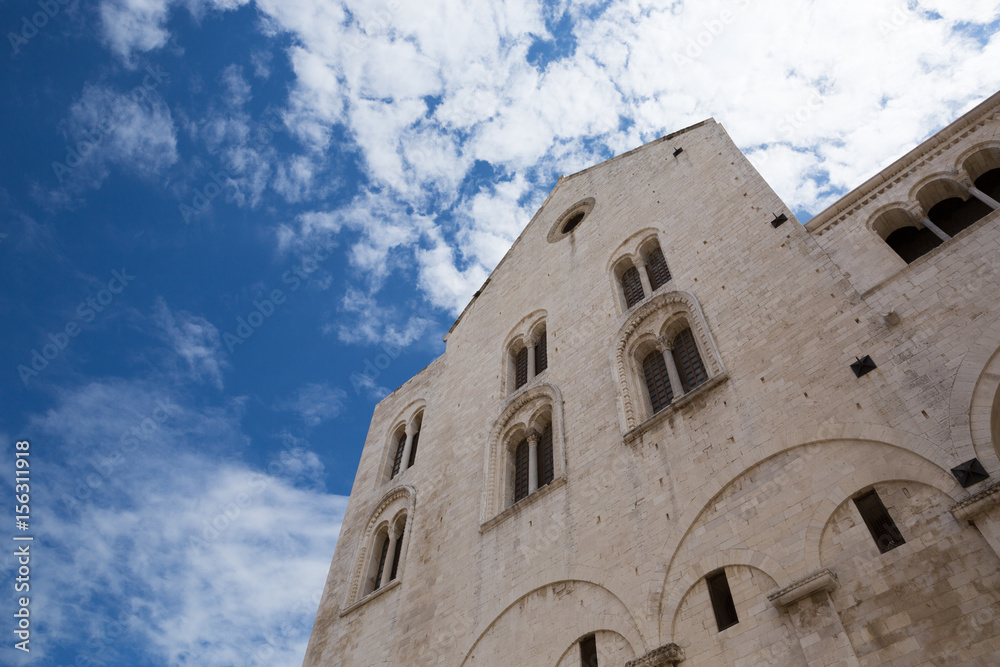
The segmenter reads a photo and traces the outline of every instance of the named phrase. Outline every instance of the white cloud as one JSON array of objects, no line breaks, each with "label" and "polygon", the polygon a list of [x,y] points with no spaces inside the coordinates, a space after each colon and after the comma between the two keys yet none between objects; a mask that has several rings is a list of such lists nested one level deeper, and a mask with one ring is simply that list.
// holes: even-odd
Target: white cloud
[{"label": "white cloud", "polygon": [[[808,0],[756,3],[739,0],[711,0],[701,3],[611,2],[549,6],[536,0],[493,0],[473,6],[453,0],[406,3],[259,0],[267,32],[291,37],[287,52],[295,77],[283,118],[311,158],[284,161],[271,185],[292,201],[316,197],[316,176],[337,128],[353,139],[369,181],[367,190],[334,215],[344,227],[362,232],[349,254],[354,269],[368,274],[370,292],[401,266],[417,272],[417,283],[432,304],[456,313],[491,270],[515,231],[525,224],[535,203],[560,173],[569,173],[710,116],[725,124],[737,144],[758,153],[765,176],[793,208],[815,212],[998,87],[995,66],[1000,47],[994,23],[1000,11],[996,0],[951,3],[941,0],[822,3]],[[551,38],[543,17],[555,18],[565,7],[573,15],[574,52],[539,69],[528,64],[527,53],[535,40]],[[478,161],[488,162],[501,179],[516,183],[517,199],[500,187],[470,186],[469,172]],[[136,25],[156,24],[158,4],[135,12]],[[762,35],[785,35],[779,44]]]},{"label": "white cloud", "polygon": [[172,352],[184,367],[183,373],[199,381],[209,381],[221,390],[223,384],[222,372],[228,364],[222,347],[220,334],[216,327],[204,318],[185,311],[172,312],[162,299],[158,299],[154,311],[153,320],[160,330],[160,335],[170,346]]},{"label": "white cloud", "polygon": [[114,166],[130,174],[146,177],[159,173],[177,161],[176,130],[170,111],[156,91],[155,79],[148,78],[149,86],[139,85],[127,92],[118,92],[106,86],[88,84],[79,99],[71,105],[65,124],[67,143],[66,157],[53,166],[59,185],[56,196],[88,187],[99,187]]},{"label": "white cloud", "polygon": [[[136,650],[166,664],[212,667],[239,664],[297,664],[302,660],[347,500],[315,490],[315,478],[322,467],[315,455],[298,446],[279,455],[265,471],[217,455],[241,446],[240,411],[197,410],[181,405],[164,392],[144,383],[111,380],[93,383],[61,395],[58,406],[30,422],[28,430],[53,449],[45,470],[47,484],[62,493],[39,498],[37,512],[48,561],[48,575],[32,586],[33,613],[48,620],[47,640],[80,641],[82,631],[104,650],[99,659],[116,665],[121,658],[116,647]],[[110,638],[103,631],[121,622],[122,636]]]},{"label": "white cloud", "polygon": [[341,312],[349,316],[338,318],[337,324],[325,326],[325,331],[335,331],[340,341],[351,344],[359,343],[384,345],[396,349],[405,347],[415,341],[425,332],[432,321],[427,318],[416,315],[407,316],[401,313],[398,308],[380,306],[372,296],[354,288],[348,288],[341,304]]},{"label": "white cloud", "polygon": [[342,389],[332,387],[327,384],[309,383],[297,391],[294,397],[279,401],[276,406],[279,410],[288,410],[296,412],[307,425],[313,427],[337,417],[343,407],[343,400],[348,395]]}]

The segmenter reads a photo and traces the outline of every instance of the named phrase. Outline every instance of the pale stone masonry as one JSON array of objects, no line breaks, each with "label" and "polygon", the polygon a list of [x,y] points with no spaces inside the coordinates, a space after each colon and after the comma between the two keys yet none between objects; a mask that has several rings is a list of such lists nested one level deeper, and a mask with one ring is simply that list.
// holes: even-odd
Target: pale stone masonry
[{"label": "pale stone masonry", "polygon": [[[1000,664],[1000,486],[1000,292],[1000,214],[996,209],[1000,143],[1000,98],[997,93],[802,226],[714,120],[707,120],[561,180],[446,337],[447,352],[376,406],[305,660],[305,666],[438,665],[458,666],[857,665]],[[988,476],[959,477],[951,470],[975,459]],[[859,376],[851,366],[868,355],[877,368]]]}]

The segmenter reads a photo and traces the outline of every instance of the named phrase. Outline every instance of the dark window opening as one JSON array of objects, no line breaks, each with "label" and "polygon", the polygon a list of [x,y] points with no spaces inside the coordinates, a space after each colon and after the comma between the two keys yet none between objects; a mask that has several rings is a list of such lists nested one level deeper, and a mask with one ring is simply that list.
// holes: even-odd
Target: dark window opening
[{"label": "dark window opening", "polygon": [[646,384],[649,394],[654,414],[670,404],[673,398],[673,393],[665,361],[660,351],[655,350],[647,354],[643,362],[643,368]]},{"label": "dark window opening", "polygon": [[405,523],[401,528],[399,536],[396,542],[390,576],[390,580],[396,580],[397,575],[405,530]]},{"label": "dark window opening", "polygon": [[379,562],[373,588],[372,590],[374,591],[379,589],[381,585],[381,581],[385,566],[388,553],[389,542],[388,535],[385,535],[382,542]]},{"label": "dark window opening", "polygon": [[403,455],[405,447],[406,436],[405,433],[399,439],[394,458],[393,467],[391,477],[392,478],[399,474],[402,462]]},{"label": "dark window opening", "polygon": [[993,169],[981,175],[974,183],[975,187],[996,201],[1000,201],[1000,168]]},{"label": "dark window opening", "polygon": [[524,386],[527,382],[528,367],[527,360],[528,349],[526,347],[520,349],[517,353],[515,359],[516,372],[515,375],[515,389]]},{"label": "dark window opening", "polygon": [[885,553],[905,543],[903,538],[876,491],[874,490],[853,499],[855,504],[881,553]]},{"label": "dark window opening", "polygon": [[966,201],[956,197],[946,199],[934,205],[928,212],[928,218],[950,236],[954,236],[970,226],[983,217],[993,211],[989,206],[978,199],[970,196]]},{"label": "dark window opening", "polygon": [[418,442],[420,433],[418,429],[413,436],[408,464],[408,467],[412,467],[414,465],[417,452]]},{"label": "dark window opening", "polygon": [[541,487],[552,482],[554,475],[553,444],[553,435],[551,423],[548,423],[540,436],[536,451],[537,461],[538,485]]},{"label": "dark window opening", "polygon": [[661,249],[657,246],[649,255],[647,259],[647,267],[652,290],[657,290],[671,279],[671,275]]},{"label": "dark window opening", "polygon": [[739,623],[739,621],[734,602],[724,569],[711,574],[706,577],[709,593],[719,632]]},{"label": "dark window opening", "polygon": [[893,231],[884,241],[908,264],[935,248],[942,243],[941,239],[928,229],[924,228],[918,230],[915,226],[906,226]]},{"label": "dark window opening", "polygon": [[708,378],[705,368],[701,359],[691,329],[685,329],[673,339],[673,357],[681,380],[683,391],[688,392],[705,382]]},{"label": "dark window opening", "polygon": [[644,294],[640,276],[637,268],[633,266],[623,273],[622,278],[622,285],[628,309],[644,299]]},{"label": "dark window opening", "polygon": [[598,662],[598,658],[596,644],[596,639],[594,635],[590,635],[580,640],[581,662],[582,667],[599,667]]},{"label": "dark window opening", "polygon": [[515,451],[514,502],[517,502],[528,495],[529,486],[528,482],[529,468],[529,446],[526,440],[519,443]]},{"label": "dark window opening", "polygon": [[536,375],[547,369],[547,347],[546,332],[542,332],[541,336],[535,349],[535,367]]},{"label": "dark window opening", "polygon": [[567,220],[562,229],[562,233],[566,234],[572,231],[582,221],[585,216],[585,212],[579,212],[574,214]]}]

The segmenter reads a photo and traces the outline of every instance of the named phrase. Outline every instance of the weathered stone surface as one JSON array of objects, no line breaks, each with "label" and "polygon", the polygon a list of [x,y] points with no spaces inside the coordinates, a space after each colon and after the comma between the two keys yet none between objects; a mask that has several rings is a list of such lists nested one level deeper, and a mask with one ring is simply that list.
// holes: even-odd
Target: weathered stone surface
[{"label": "weathered stone surface", "polygon": [[[684,665],[834,665],[998,664],[1000,658],[1000,518],[991,493],[972,499],[989,481],[962,490],[949,470],[976,456],[996,480],[1000,426],[1000,213],[994,212],[908,265],[871,226],[890,207],[925,213],[942,178],[958,182],[1000,165],[1000,97],[993,96],[802,226],[716,123],[709,120],[561,180],[448,335],[446,352],[376,407],[304,664],[308,667],[391,665],[580,666],[580,639],[595,635],[600,667],[621,667],[673,644],[683,650]],[[690,327],[709,379],[652,416],[640,356],[669,345],[684,326]],[[554,481],[511,506],[513,445],[549,422],[553,426]],[[630,309],[619,286],[622,267],[641,264],[653,238],[662,249],[672,277]],[[406,515],[397,582],[369,595],[378,531]],[[906,543],[881,554],[851,498],[874,487]],[[549,367],[515,390],[510,347],[537,340],[545,328]],[[740,622],[719,632],[704,576],[724,569]],[[415,465],[389,479],[399,436],[423,412]],[[858,379],[849,364],[869,354],[878,366]],[[826,570],[837,577],[810,590],[810,574]],[[570,233],[560,231],[576,210],[590,211]],[[770,222],[781,212],[790,220],[776,229]]]}]

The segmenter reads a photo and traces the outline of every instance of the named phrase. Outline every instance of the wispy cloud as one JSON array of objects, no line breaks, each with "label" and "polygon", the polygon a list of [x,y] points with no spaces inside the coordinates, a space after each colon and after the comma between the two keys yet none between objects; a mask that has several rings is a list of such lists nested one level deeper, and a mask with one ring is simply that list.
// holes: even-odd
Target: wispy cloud
[{"label": "wispy cloud", "polygon": [[[251,663],[258,651],[267,658],[256,664],[293,664],[302,658],[347,499],[321,492],[315,485],[318,458],[300,445],[280,455],[264,471],[219,454],[239,446],[246,436],[241,432],[239,411],[195,409],[146,382],[109,381],[95,382],[62,394],[57,406],[32,421],[29,428],[53,455],[45,459],[44,472],[49,487],[62,489],[62,495],[39,496],[36,511],[49,559],[48,575],[32,586],[33,613],[50,620],[48,639],[79,641],[83,630],[103,652],[89,657],[117,665],[124,654],[136,650],[166,664],[196,664],[208,667]],[[107,627],[122,628],[113,639],[103,634]]]},{"label": "wispy cloud", "polygon": [[228,364],[222,346],[220,333],[216,327],[204,318],[185,311],[172,312],[163,299],[157,299],[153,315],[153,321],[158,328],[160,337],[169,344],[171,352],[176,356],[169,365],[197,381],[208,381],[220,389],[223,385],[222,372]]},{"label": "wispy cloud", "polygon": [[296,412],[304,423],[313,428],[326,421],[335,419],[343,408],[344,399],[347,395],[345,391],[323,383],[308,383],[295,392],[293,397],[277,401],[276,409]]}]

